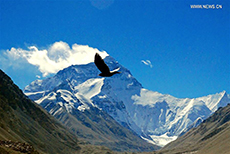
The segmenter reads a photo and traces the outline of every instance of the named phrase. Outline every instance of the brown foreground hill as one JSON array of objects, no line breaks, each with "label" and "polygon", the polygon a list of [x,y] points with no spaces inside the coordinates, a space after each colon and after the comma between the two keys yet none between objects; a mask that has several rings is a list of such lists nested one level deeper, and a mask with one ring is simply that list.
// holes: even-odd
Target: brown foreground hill
[{"label": "brown foreground hill", "polygon": [[23,93],[4,72],[0,69],[0,154],[12,154],[31,153],[35,154],[40,153],[61,154],[66,153],[70,154],[74,153],[78,154],[85,153],[114,153],[107,148],[100,146],[96,146],[90,145],[79,139],[74,135],[65,127],[43,109],[32,101],[27,97]]}]

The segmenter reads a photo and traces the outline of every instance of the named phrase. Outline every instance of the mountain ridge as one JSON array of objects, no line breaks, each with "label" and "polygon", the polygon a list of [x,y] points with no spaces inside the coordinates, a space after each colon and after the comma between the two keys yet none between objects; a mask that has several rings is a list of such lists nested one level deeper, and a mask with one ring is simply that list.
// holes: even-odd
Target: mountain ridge
[{"label": "mountain ridge", "polygon": [[191,152],[195,152],[199,154],[206,153],[228,153],[230,148],[229,149],[230,135],[230,104],[226,105],[228,106],[223,107],[219,107],[217,111],[213,113],[210,117],[203,121],[200,125],[195,128],[190,129],[190,130],[176,140],[170,143],[161,149],[159,152],[164,153],[176,153]]},{"label": "mountain ridge", "polygon": [[[27,152],[27,153],[36,154],[40,153],[42,154],[49,153],[53,153],[57,154],[66,153],[70,154],[74,153],[81,154],[85,153],[98,154],[96,153],[106,154],[110,153],[112,154],[119,153],[113,151],[106,147],[102,146],[98,146],[92,145],[88,142],[75,135],[66,127],[59,122],[52,116],[48,113],[40,106],[32,101],[27,96],[23,94],[22,90],[18,88],[18,86],[14,84],[10,77],[7,75],[0,69],[0,135],[0,153],[6,153],[19,154]],[[152,150],[152,146],[146,146],[149,150]],[[144,148],[144,146],[137,145],[138,148]],[[122,146],[126,146],[125,144]]]},{"label": "mountain ridge", "polygon": [[[109,83],[103,78],[98,77],[98,71],[96,67],[93,63],[85,65],[73,65],[59,72],[52,78],[48,78],[42,81],[38,80],[30,84],[36,87],[37,86],[40,91],[36,91],[37,87],[30,90],[29,86],[24,89],[24,91],[30,98],[34,100],[51,114],[71,129],[73,129],[73,133],[82,136],[87,141],[94,144],[107,146],[113,150],[120,151],[128,150],[137,151],[142,150],[147,151],[159,149],[159,147],[147,143],[143,140],[130,128],[130,124],[123,123],[124,129],[120,125],[124,121],[115,121],[113,116],[107,113],[112,113],[116,107],[119,111],[123,111],[122,114],[125,114],[124,118],[126,118],[128,122],[130,120],[122,102],[116,102],[114,99],[106,98],[104,94],[101,94],[102,89],[110,87]],[[104,121],[101,125],[94,122],[92,115]],[[125,137],[118,133],[111,128],[111,126],[115,127],[120,133],[125,134]],[[86,132],[81,133],[82,128],[85,128]],[[99,100],[103,98],[106,102],[103,103]],[[61,117],[68,118],[67,122]],[[99,113],[104,115],[102,119]],[[85,117],[80,120],[79,117]],[[119,116],[117,112],[113,112]],[[135,138],[135,142],[131,139]],[[102,124],[106,127],[101,127]],[[108,138],[111,138],[108,143]],[[108,57],[105,59],[112,59]],[[87,69],[89,68],[95,68],[93,69]],[[97,135],[101,133],[101,136]],[[130,145],[125,147],[124,145]],[[73,124],[78,123],[79,125]]]},{"label": "mountain ridge", "polygon": [[[42,80],[37,80],[25,87],[24,92],[27,95],[36,102],[47,109],[49,107],[44,105],[44,103],[52,102],[55,104],[60,104],[55,96],[57,95],[57,90],[62,91],[66,90],[66,93],[62,92],[60,96],[68,103],[64,103],[67,109],[76,108],[84,112],[84,110],[90,110],[90,107],[95,107],[106,112],[120,124],[136,133],[144,139],[159,146],[163,146],[175,139],[191,125],[196,121],[199,122],[205,119],[219,107],[225,105],[230,101],[230,97],[225,91],[221,93],[197,98],[177,98],[167,94],[163,94],[145,89],[143,87],[132,75],[130,71],[118,63],[116,60],[109,56],[104,59],[110,69],[120,68],[121,74],[117,74],[109,78],[102,78],[98,76],[99,72],[93,63],[82,65],[73,65],[60,71],[52,77]],[[73,102],[75,96],[79,101],[76,103]],[[223,101],[219,101],[224,97]]]}]

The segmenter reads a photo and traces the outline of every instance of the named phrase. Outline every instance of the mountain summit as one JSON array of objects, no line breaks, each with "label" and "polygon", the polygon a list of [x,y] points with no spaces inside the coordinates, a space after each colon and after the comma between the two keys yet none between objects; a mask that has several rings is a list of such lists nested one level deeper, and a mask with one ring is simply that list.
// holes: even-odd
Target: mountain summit
[{"label": "mountain summit", "polygon": [[225,91],[217,94],[192,99],[188,98],[176,98],[170,95],[163,94],[145,89],[142,86],[132,75],[130,71],[118,63],[115,59],[108,55],[104,60],[108,67],[112,70],[119,68],[122,73],[108,78],[99,77],[98,74],[100,73],[96,66],[92,63],[81,65],[73,65],[60,71],[52,77],[42,80],[37,80],[25,87],[24,92],[30,98],[47,110],[50,113],[58,118],[61,113],[67,113],[73,115],[77,114],[74,112],[82,113],[89,112],[95,108],[109,115],[121,125],[139,135],[140,137],[149,142],[159,146],[163,146],[174,140],[183,132],[187,130],[190,125],[197,125],[213,113],[218,107],[227,105],[230,101],[229,96]]},{"label": "mountain summit", "polygon": [[[124,88],[119,86],[120,83],[122,85],[127,83],[125,82],[133,83],[124,89],[133,91],[135,86],[142,86],[130,75],[129,71],[120,65],[111,57],[107,56],[104,60],[112,70],[117,67],[121,67],[120,69],[123,73],[117,76],[115,75],[109,78],[103,78],[99,76],[98,77],[99,71],[93,62],[85,65],[73,65],[58,72],[55,76],[42,80],[36,80],[24,89],[24,93],[64,124],[74,133],[88,142],[98,145],[104,145],[116,151],[147,151],[159,149],[159,147],[151,144],[146,144],[146,142],[138,136],[136,132],[130,128],[139,128],[132,120],[124,104],[121,100],[117,99],[119,88]],[[112,87],[117,89],[115,90],[111,89]]]}]

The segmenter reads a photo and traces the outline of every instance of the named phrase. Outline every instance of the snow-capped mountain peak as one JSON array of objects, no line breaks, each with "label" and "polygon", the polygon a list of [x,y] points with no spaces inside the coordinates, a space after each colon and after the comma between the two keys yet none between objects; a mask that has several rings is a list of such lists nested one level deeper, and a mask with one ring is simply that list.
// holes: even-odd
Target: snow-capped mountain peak
[{"label": "snow-capped mountain peak", "polygon": [[54,115],[64,109],[69,113],[73,112],[73,108],[82,112],[95,108],[105,111],[123,126],[132,130],[146,140],[159,145],[162,146],[175,139],[192,124],[195,126],[195,124],[205,119],[219,107],[227,105],[230,101],[230,97],[225,91],[217,94],[192,99],[188,98],[183,99],[163,94],[145,89],[142,86],[132,75],[129,70],[122,66],[114,59],[110,56],[108,56],[104,59],[110,70],[119,69],[121,73],[108,78],[104,78],[97,76],[100,72],[93,63],[82,65],[73,65],[58,72],[55,76],[42,80],[37,80],[33,82],[24,89],[25,94],[43,107],[49,112]]},{"label": "snow-capped mountain peak", "polygon": [[222,91],[222,92],[214,94],[215,95],[210,95],[198,98],[198,100],[201,100],[205,102],[207,107],[213,112],[214,112],[220,107],[226,106],[226,104],[230,103],[229,98],[230,98],[226,91]]}]

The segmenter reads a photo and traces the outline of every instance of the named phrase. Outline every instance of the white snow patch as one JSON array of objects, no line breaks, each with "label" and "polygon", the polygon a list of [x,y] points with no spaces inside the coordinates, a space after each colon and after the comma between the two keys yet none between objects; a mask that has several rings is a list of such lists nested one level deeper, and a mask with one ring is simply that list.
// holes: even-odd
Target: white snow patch
[{"label": "white snow patch", "polygon": [[56,91],[58,92],[56,93],[61,93],[61,96],[65,101],[70,103],[71,102],[76,102],[76,100],[71,96],[73,96],[71,92],[67,90],[61,89],[60,89]]},{"label": "white snow patch", "polygon": [[79,93],[85,97],[85,98],[90,99],[101,92],[101,89],[104,83],[103,80],[104,82],[104,78],[92,78],[94,79],[89,79],[83,83],[75,87],[75,91],[77,88],[78,93]]},{"label": "white snow patch", "polygon": [[151,137],[154,142],[155,140],[155,144],[157,144],[157,145],[162,147],[171,142],[177,139],[177,136],[168,136],[166,132],[165,134],[159,136],[155,135],[150,135],[150,137]]},{"label": "white snow patch", "polygon": [[85,104],[82,105],[77,108],[78,110],[83,112],[87,109],[88,110],[91,108]]},{"label": "white snow patch", "polygon": [[36,92],[26,92],[25,95],[30,96],[30,95],[34,95],[44,93],[47,91],[38,91]]},{"label": "white snow patch", "polygon": [[102,96],[98,96],[100,99],[104,99],[108,97],[105,95]]},{"label": "white snow patch", "polygon": [[39,104],[43,102],[43,101],[47,99],[48,100],[55,100],[56,99],[56,95],[58,95],[54,92],[52,92],[47,95],[35,101],[38,105]]},{"label": "white snow patch", "polygon": [[61,106],[62,107],[63,106],[63,102],[58,102],[57,104]]},{"label": "white snow patch", "polygon": [[49,111],[50,114],[55,115],[59,112],[63,110],[62,109],[61,106],[59,109],[55,111],[56,110],[52,109]]}]

